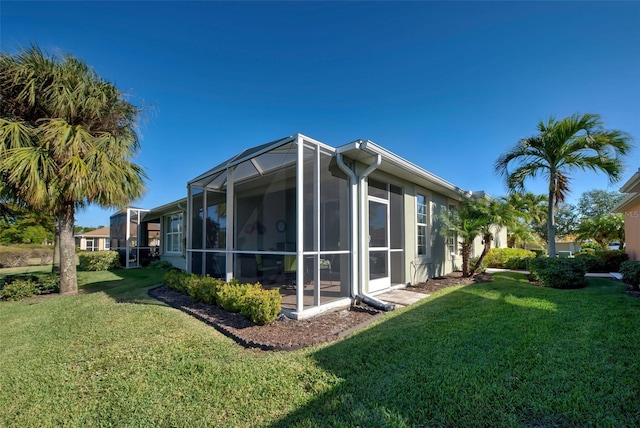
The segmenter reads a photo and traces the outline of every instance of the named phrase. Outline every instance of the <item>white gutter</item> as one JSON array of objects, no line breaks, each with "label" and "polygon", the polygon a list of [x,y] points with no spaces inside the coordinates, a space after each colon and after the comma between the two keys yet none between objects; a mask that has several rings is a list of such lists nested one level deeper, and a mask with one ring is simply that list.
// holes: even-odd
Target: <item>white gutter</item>
[{"label": "white gutter", "polygon": [[[382,156],[378,153],[373,153],[376,157],[375,162],[367,167],[359,176],[344,163],[342,153],[336,153],[337,164],[343,172],[349,176],[351,188],[351,205],[354,211],[351,217],[351,240],[352,244],[351,253],[351,278],[352,282],[351,293],[351,298],[360,298],[367,303],[381,308],[392,306],[387,303],[366,294],[364,289],[365,287],[366,248],[368,247],[368,234],[364,227],[367,225],[365,214],[366,215],[365,203],[367,198],[365,192],[364,181],[373,171],[379,167],[382,161]],[[364,149],[366,142],[359,141],[354,142],[357,149]]]}]

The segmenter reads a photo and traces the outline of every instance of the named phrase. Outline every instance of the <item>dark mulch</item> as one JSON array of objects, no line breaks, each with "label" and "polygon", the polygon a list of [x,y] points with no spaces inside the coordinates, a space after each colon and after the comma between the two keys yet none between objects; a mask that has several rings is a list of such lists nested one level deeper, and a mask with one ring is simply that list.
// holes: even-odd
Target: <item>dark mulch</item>
[{"label": "dark mulch", "polygon": [[[174,291],[162,285],[149,291],[150,295],[211,325],[243,346],[265,350],[294,350],[342,338],[366,326],[381,316],[381,312],[359,306],[354,306],[325,314],[306,320],[291,320],[281,315],[278,319],[267,325],[260,327],[239,314],[230,313],[216,306],[200,303],[194,303],[186,294]],[[444,277],[436,278],[406,289],[416,292],[430,294],[440,289],[452,286],[491,281],[494,279],[488,274],[480,274],[470,278],[462,278],[458,271]]]}]

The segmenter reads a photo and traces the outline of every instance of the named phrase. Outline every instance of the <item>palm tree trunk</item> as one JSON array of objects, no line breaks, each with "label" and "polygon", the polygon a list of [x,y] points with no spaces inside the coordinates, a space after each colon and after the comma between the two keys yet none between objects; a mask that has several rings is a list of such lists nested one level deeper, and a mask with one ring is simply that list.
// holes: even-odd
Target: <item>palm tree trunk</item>
[{"label": "palm tree trunk", "polygon": [[478,259],[471,272],[469,276],[475,275],[482,264],[491,247],[491,242],[493,239],[493,235],[490,233],[486,233],[483,237],[484,246],[483,251]]},{"label": "palm tree trunk", "polygon": [[550,172],[550,182],[548,198],[548,210],[547,214],[548,218],[548,237],[549,253],[549,257],[556,257],[555,228],[554,204],[556,192],[556,183],[557,179],[555,171]]},{"label": "palm tree trunk", "polygon": [[60,273],[60,221],[58,217],[54,215],[54,243],[52,265],[52,273]]},{"label": "palm tree trunk", "polygon": [[76,294],[78,290],[77,283],[76,262],[74,232],[74,207],[72,203],[65,205],[59,217],[60,237],[60,294]]},{"label": "palm tree trunk", "polygon": [[468,244],[467,242],[463,242],[461,247],[462,259],[462,273],[463,277],[469,277],[470,275],[469,270],[470,272],[470,263],[471,245],[473,244]]}]

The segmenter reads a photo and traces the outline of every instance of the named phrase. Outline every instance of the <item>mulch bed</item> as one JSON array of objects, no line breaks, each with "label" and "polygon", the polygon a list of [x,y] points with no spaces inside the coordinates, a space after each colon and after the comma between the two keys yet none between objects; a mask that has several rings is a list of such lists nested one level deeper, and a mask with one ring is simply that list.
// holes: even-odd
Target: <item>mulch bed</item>
[{"label": "mulch bed", "polygon": [[[239,314],[230,313],[216,306],[202,303],[195,303],[185,294],[172,290],[165,286],[160,286],[149,291],[150,295],[207,323],[245,347],[266,350],[295,350],[339,339],[367,326],[384,313],[366,307],[355,306],[328,313],[306,320],[291,320],[282,315],[276,320],[265,326],[259,326]],[[429,294],[446,287],[491,281],[494,279],[488,274],[479,274],[471,278],[463,278],[458,271],[446,276],[433,279],[407,288],[410,291]]]}]

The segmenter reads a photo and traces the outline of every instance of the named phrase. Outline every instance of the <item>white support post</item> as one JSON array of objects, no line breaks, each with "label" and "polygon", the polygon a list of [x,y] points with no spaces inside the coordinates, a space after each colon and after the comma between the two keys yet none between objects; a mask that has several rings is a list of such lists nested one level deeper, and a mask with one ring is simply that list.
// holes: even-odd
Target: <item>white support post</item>
[{"label": "white support post", "polygon": [[320,306],[320,257],[319,253],[320,249],[320,228],[319,224],[320,220],[320,184],[319,180],[320,162],[320,151],[317,145],[315,147],[314,172],[313,180],[314,198],[314,253],[314,302],[314,306]]},{"label": "white support post", "polygon": [[302,313],[304,308],[304,259],[303,255],[304,245],[304,217],[303,212],[304,194],[304,190],[303,186],[304,182],[304,169],[303,165],[304,161],[304,146],[303,139],[298,134],[297,141],[297,154],[296,177],[296,257],[297,261],[296,264],[297,268],[296,277],[296,310],[298,314]]},{"label": "white support post", "polygon": [[235,225],[234,210],[234,191],[233,168],[227,168],[227,181],[226,204],[226,223],[227,227],[226,234],[226,281],[230,281],[233,277],[233,263],[234,254],[229,251],[234,250],[233,246]]}]

